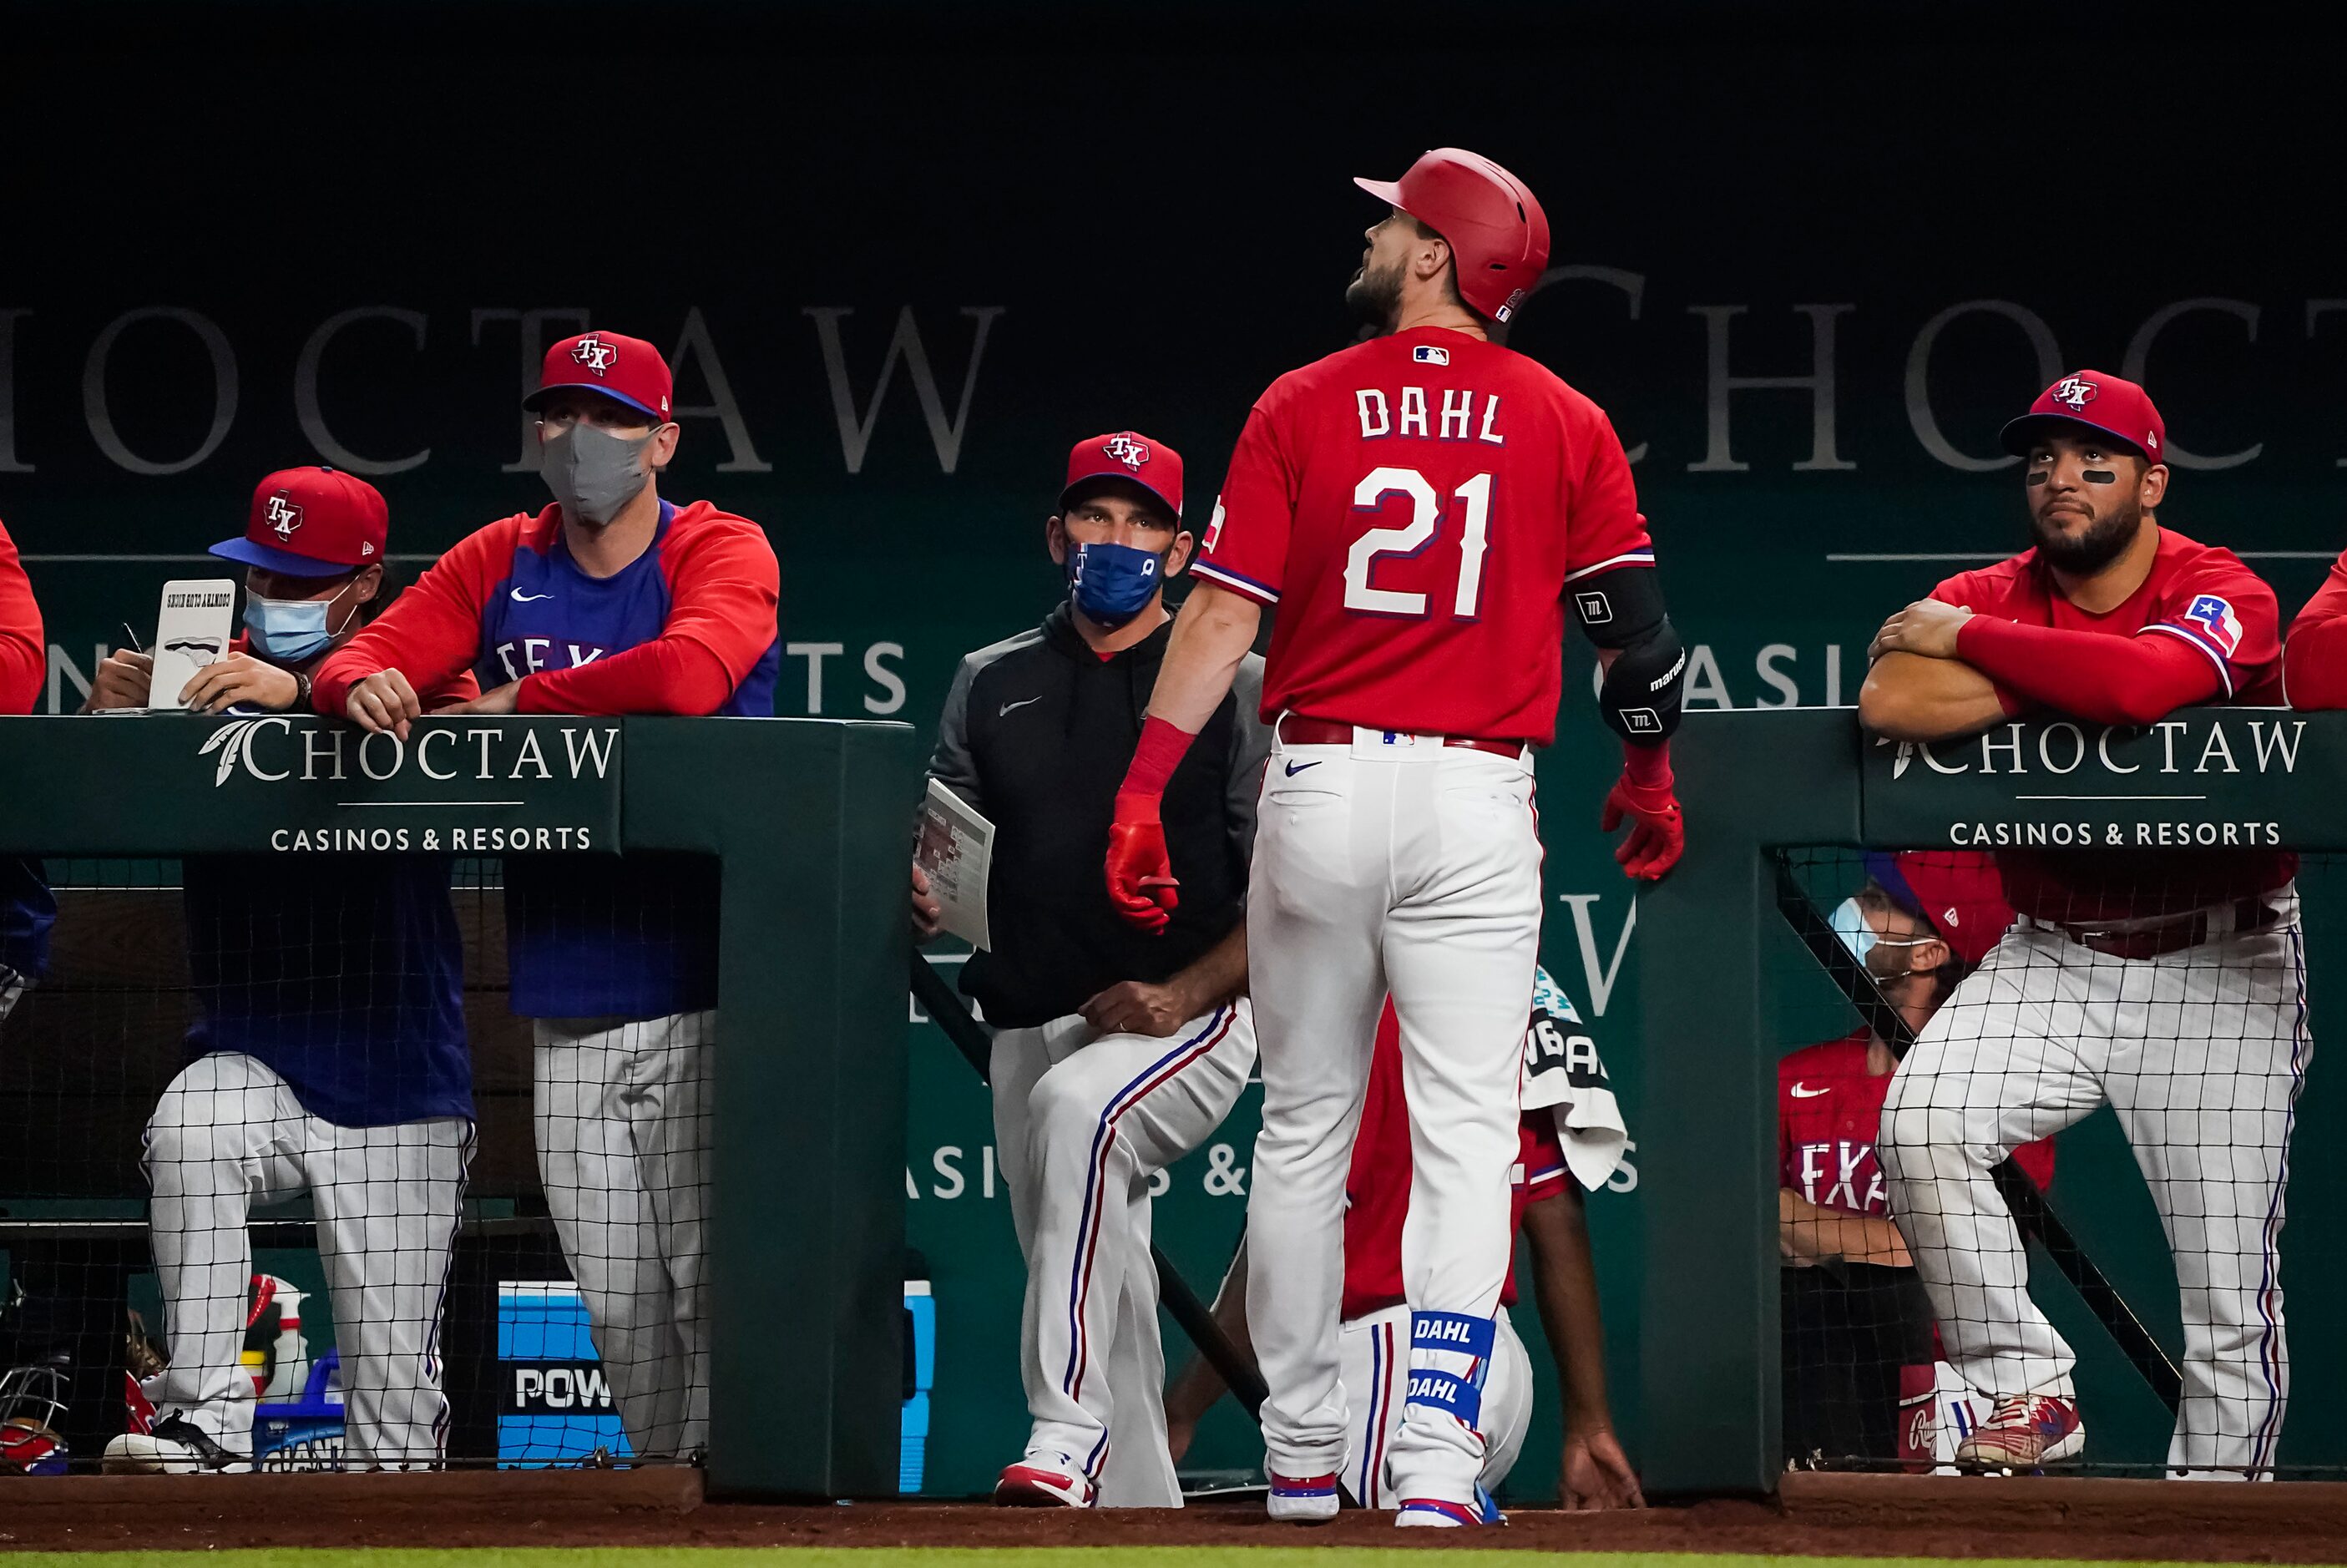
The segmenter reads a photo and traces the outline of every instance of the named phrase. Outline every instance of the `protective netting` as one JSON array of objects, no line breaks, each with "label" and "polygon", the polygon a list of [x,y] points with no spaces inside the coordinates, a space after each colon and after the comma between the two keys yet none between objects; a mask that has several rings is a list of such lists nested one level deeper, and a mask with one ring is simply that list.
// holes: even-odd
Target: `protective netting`
[{"label": "protective netting", "polygon": [[714,1030],[714,862],[681,856],[470,858],[346,854],[46,863],[56,906],[46,969],[0,1020],[0,1107],[15,1154],[0,1183],[0,1418],[7,1423],[7,1469],[139,1471],[626,1462],[692,1458],[707,1441],[705,1237]]},{"label": "protective netting", "polygon": [[[2324,1381],[2342,1316],[2323,1190],[2291,1194],[2319,1215],[2303,1254],[2282,1242],[2293,1149],[2331,1137],[2319,1104],[2301,1103],[2311,1053],[2301,901],[2319,910],[2337,867],[2326,857],[2261,853],[2137,855],[2122,863],[2038,856],[1997,867],[1984,854],[1801,849],[1776,856],[1783,932],[1770,969],[1778,1079],[1783,1415],[1788,1461],[1798,1467],[2020,1470],[2071,1467],[2208,1476],[2338,1473],[2347,1442],[2322,1386],[2291,1387],[2291,1340]],[[2284,1277],[2295,1286],[2285,1333]]]}]

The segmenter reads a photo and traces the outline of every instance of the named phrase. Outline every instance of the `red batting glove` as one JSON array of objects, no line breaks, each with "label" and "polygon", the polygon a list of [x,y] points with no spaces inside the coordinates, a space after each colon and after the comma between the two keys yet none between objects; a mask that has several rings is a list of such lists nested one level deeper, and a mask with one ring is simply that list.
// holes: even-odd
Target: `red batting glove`
[{"label": "red batting glove", "polygon": [[1644,786],[1625,774],[1611,788],[1601,815],[1601,830],[1610,834],[1627,818],[1631,824],[1630,832],[1615,851],[1615,857],[1630,878],[1652,881],[1661,879],[1680,859],[1685,845],[1683,813],[1669,784]]},{"label": "red batting glove", "polygon": [[1119,794],[1115,819],[1111,825],[1105,868],[1107,886],[1112,906],[1125,921],[1160,934],[1163,933],[1178,903],[1178,880],[1174,876],[1156,797]]}]

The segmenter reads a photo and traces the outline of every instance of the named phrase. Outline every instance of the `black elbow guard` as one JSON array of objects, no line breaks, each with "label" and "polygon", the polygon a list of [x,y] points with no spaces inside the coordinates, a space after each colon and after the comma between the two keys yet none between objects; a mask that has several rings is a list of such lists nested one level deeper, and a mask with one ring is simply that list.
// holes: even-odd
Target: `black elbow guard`
[{"label": "black elbow guard", "polygon": [[1639,567],[1618,569],[1582,581],[1570,590],[1575,618],[1594,645],[1617,653],[1604,678],[1598,698],[1604,721],[1624,741],[1651,746],[1666,740],[1678,727],[1686,657],[1683,644],[1667,618],[1654,569]]},{"label": "black elbow guard", "polygon": [[1653,746],[1667,739],[1679,725],[1686,653],[1677,634],[1665,617],[1637,642],[1622,650],[1605,673],[1598,697],[1605,723],[1627,743]]}]

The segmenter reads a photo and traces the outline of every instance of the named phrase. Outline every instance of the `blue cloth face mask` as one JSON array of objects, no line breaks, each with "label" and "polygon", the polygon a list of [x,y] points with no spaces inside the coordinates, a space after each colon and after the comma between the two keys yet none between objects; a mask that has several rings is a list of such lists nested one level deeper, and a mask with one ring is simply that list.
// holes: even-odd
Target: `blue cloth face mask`
[{"label": "blue cloth face mask", "polygon": [[339,629],[329,626],[329,610],[335,599],[287,600],[271,599],[247,591],[243,618],[253,649],[267,659],[282,663],[303,663],[325,651]]},{"label": "blue cloth face mask", "polygon": [[1075,605],[1095,622],[1111,629],[1123,625],[1142,611],[1162,585],[1163,566],[1171,548],[1162,555],[1125,545],[1102,542],[1072,546],[1067,557],[1067,571]]}]

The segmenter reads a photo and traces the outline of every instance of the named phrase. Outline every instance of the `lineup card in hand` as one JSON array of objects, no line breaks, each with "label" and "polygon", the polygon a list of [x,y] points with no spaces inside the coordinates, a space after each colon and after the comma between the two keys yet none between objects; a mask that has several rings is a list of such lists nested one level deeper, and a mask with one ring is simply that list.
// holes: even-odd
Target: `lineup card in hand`
[{"label": "lineup card in hand", "polygon": [[982,951],[991,949],[986,902],[995,826],[938,781],[929,780],[916,845],[916,861],[928,879],[931,894],[942,907],[942,928],[965,939]]},{"label": "lineup card in hand", "polygon": [[153,661],[148,711],[183,711],[181,691],[199,670],[226,655],[231,639],[237,585],[231,579],[172,580],[164,585],[152,651]]}]

